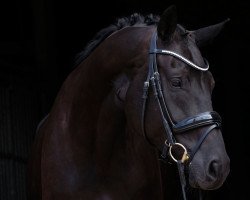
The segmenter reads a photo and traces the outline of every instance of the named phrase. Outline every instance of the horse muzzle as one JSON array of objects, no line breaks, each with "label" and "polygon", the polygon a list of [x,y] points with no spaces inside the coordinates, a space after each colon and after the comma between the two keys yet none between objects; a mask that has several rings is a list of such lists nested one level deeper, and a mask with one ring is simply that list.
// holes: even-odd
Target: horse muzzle
[{"label": "horse muzzle", "polygon": [[222,159],[216,158],[210,159],[210,161],[208,162],[199,163],[195,162],[195,158],[194,162],[190,163],[188,169],[188,175],[189,185],[194,188],[199,188],[205,190],[213,190],[217,189],[221,187],[225,181],[230,171],[230,160],[228,156],[224,155]]}]

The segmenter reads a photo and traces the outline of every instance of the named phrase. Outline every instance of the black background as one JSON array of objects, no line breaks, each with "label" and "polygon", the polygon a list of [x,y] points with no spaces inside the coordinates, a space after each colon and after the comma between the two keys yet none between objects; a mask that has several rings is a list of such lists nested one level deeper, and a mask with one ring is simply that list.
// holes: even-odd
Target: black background
[{"label": "black background", "polygon": [[217,23],[228,18],[231,19],[222,32],[216,39],[213,44],[203,50],[204,55],[208,60],[216,82],[216,86],[213,95],[214,109],[221,114],[223,121],[223,134],[227,150],[231,160],[231,173],[222,188],[212,192],[214,199],[250,199],[249,183],[250,173],[250,143],[248,139],[249,113],[249,87],[250,83],[248,71],[250,53],[249,48],[250,2],[241,0],[235,1],[218,0],[214,1],[191,1],[133,0],[125,1],[121,0],[97,1],[79,1],[39,0],[35,1],[21,0],[0,2],[0,62],[0,85],[22,85],[37,93],[41,105],[37,110],[37,122],[49,111],[56,94],[67,75],[72,69],[75,56],[93,36],[96,32],[114,22],[117,18],[126,16],[136,12],[143,14],[155,13],[160,15],[169,5],[176,4],[179,20],[187,29],[191,30]]}]

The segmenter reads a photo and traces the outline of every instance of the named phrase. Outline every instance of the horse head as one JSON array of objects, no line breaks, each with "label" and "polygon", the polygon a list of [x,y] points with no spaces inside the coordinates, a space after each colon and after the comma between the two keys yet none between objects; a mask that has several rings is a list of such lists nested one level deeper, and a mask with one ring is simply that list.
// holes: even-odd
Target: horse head
[{"label": "horse head", "polygon": [[[152,30],[152,36],[149,49],[149,58],[142,71],[137,74],[138,78],[133,78],[130,82],[128,87],[126,82],[126,102],[124,105],[125,112],[129,115],[128,124],[144,136],[148,143],[155,147],[162,153],[168,154],[174,160],[183,163],[188,173],[188,180],[190,185],[195,188],[200,188],[206,190],[217,189],[222,185],[229,173],[230,160],[227,154],[221,131],[221,119],[218,113],[213,111],[212,98],[212,93],[215,83],[214,79],[210,71],[208,71],[209,66],[207,61],[203,58],[199,48],[211,42],[219,33],[223,27],[226,21],[214,25],[191,31],[187,30],[182,26],[177,23],[177,18],[175,6],[169,8],[164,12],[159,21],[155,30]],[[141,104],[137,102],[136,95],[144,96]],[[144,79],[144,87],[140,84]]]}]

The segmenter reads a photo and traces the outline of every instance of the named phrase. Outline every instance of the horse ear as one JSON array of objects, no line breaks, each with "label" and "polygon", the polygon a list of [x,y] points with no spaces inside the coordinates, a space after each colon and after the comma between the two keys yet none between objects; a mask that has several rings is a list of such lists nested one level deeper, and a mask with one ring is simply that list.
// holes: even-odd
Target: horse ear
[{"label": "horse ear", "polygon": [[175,31],[177,24],[177,16],[176,7],[177,6],[173,5],[169,7],[163,12],[163,13],[160,18],[157,28],[158,37],[162,40],[165,41],[167,41],[171,39],[171,37]]},{"label": "horse ear", "polygon": [[230,19],[228,19],[216,24],[206,27],[202,28],[192,31],[195,35],[196,41],[197,46],[201,47],[207,45],[212,42],[215,37],[220,33],[224,26]]}]

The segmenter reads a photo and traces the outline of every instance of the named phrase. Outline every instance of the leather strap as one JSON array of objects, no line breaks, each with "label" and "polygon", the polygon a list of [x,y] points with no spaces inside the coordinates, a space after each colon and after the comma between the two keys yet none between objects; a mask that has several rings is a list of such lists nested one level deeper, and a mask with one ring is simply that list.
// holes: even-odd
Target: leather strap
[{"label": "leather strap", "polygon": [[202,134],[202,136],[199,140],[194,147],[194,149],[193,147],[190,155],[189,154],[189,159],[187,164],[191,163],[192,160],[202,144],[211,131],[215,128],[216,128],[220,127],[216,124],[214,124],[208,128],[205,132],[205,133]]}]

